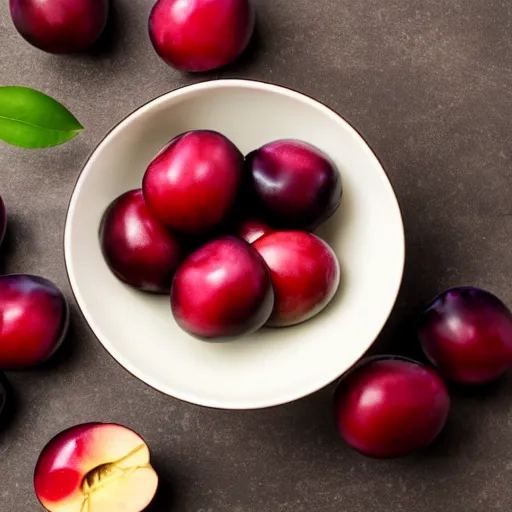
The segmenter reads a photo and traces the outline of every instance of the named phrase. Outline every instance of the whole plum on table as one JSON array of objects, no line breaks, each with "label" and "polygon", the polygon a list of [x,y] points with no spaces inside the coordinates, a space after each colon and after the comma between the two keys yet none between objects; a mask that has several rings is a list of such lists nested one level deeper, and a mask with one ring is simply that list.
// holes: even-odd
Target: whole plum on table
[{"label": "whole plum on table", "polygon": [[113,201],[108,208],[103,217],[100,228],[100,242],[105,259],[109,267],[116,276],[125,283],[145,291],[159,293],[169,293],[173,276],[182,258],[184,250],[182,241],[168,228],[155,218],[146,205],[141,189],[137,189],[126,192]]},{"label": "whole plum on table", "polygon": [[88,48],[96,42],[105,29],[109,11],[109,0],[10,0],[10,9],[13,22],[16,28],[23,38],[35,47],[50,53],[72,53],[82,51]]},{"label": "whole plum on table", "polygon": [[339,171],[327,155],[308,143],[296,140],[279,140],[267,144],[246,156],[246,172],[249,176],[246,188],[254,205],[256,215],[273,226],[288,229],[313,230],[332,216],[340,205],[342,194],[342,180]]},{"label": "whole plum on table", "polygon": [[233,143],[220,133],[206,130],[188,132],[177,137],[164,147],[147,168],[143,180],[143,192],[146,203],[156,218],[165,224],[178,231],[189,234],[198,234],[212,230],[224,222],[234,206],[242,179],[243,163],[243,156]]},{"label": "whole plum on table", "polygon": [[475,287],[463,286],[448,289],[436,297],[420,316],[418,328],[419,338],[424,352],[443,376],[455,382],[470,385],[476,385],[495,380],[505,373],[512,365],[512,313],[501,300],[489,292]]},{"label": "whole plum on table", "polygon": [[349,445],[364,455],[375,458],[393,458],[407,455],[430,444],[439,434],[445,425],[450,407],[450,398],[444,382],[434,371],[416,362],[399,358],[382,358],[369,359],[357,366],[342,378],[335,392],[335,421],[342,436]]},{"label": "whole plum on table", "polygon": [[260,328],[268,319],[272,311],[274,298],[269,271],[260,255],[253,247],[244,241],[232,236],[226,236],[206,244],[187,257],[176,273],[171,290],[171,308],[177,323],[183,330],[196,337],[211,341],[222,341],[246,335]]},{"label": "whole plum on table", "polygon": [[17,274],[0,277],[0,369],[5,370],[23,369],[44,362],[59,348],[67,332],[69,321],[69,310],[67,302],[61,291],[51,281],[38,276]]},{"label": "whole plum on table", "polygon": [[149,20],[149,32],[152,43],[158,55],[170,66],[184,71],[197,72],[212,70],[224,66],[238,57],[246,48],[253,33],[255,21],[255,13],[250,0],[159,0],[152,9]]},{"label": "whole plum on table", "polygon": [[275,296],[274,308],[272,314],[267,323],[268,326],[279,327],[294,325],[309,319],[321,312],[333,298],[339,286],[340,280],[340,265],[334,252],[327,243],[318,237],[310,233],[298,231],[276,231],[260,238],[253,243],[253,247],[259,252],[269,267]]}]

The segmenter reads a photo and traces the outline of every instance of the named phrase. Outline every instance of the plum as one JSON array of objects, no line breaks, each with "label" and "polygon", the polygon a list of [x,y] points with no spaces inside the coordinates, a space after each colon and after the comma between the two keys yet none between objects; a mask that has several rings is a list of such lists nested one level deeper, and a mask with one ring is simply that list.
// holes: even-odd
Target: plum
[{"label": "plum", "polygon": [[210,341],[224,341],[253,332],[262,326],[270,316],[273,306],[273,292],[269,272],[262,258],[248,243],[233,236],[225,236],[203,246],[188,257],[179,268],[174,278],[171,290],[171,308],[177,323],[184,330],[195,337]]},{"label": "plum", "polygon": [[61,344],[67,332],[69,321],[69,309],[67,301],[61,291],[50,281],[42,277],[25,274],[13,274],[0,277],[0,369],[7,370],[24,369],[41,363],[51,357]]},{"label": "plum", "polygon": [[147,207],[141,189],[135,189],[122,194],[109,205],[103,217],[100,228],[100,242],[105,259],[112,272],[122,281],[143,291],[159,293],[169,293],[173,276],[182,258],[183,252],[182,242],[178,236],[156,219]]},{"label": "plum", "polygon": [[2,243],[5,235],[7,224],[7,214],[4,202],[3,201],[1,195],[0,198],[0,246]]},{"label": "plum", "polygon": [[247,242],[251,244],[263,236],[270,233],[274,231],[274,229],[265,223],[255,218],[247,218],[238,224],[235,230],[237,236],[241,238]]},{"label": "plum", "polygon": [[246,172],[249,177],[249,189],[256,214],[273,226],[288,229],[313,230],[332,216],[340,205],[342,194],[342,180],[338,169],[326,154],[310,144],[296,140],[284,139],[269,143],[250,153],[246,158]]},{"label": "plum", "polygon": [[435,297],[419,317],[418,333],[423,350],[429,359],[444,377],[461,384],[476,385],[493,381],[505,373],[512,366],[512,314],[502,301],[488,291],[468,286],[462,286],[448,289]]},{"label": "plum", "polygon": [[85,50],[98,40],[105,28],[109,11],[109,0],[10,0],[10,9],[13,22],[16,28],[23,38],[35,47],[50,53],[73,53]]},{"label": "plum", "polygon": [[149,32],[152,43],[158,55],[170,66],[184,71],[199,72],[211,70],[224,66],[238,57],[248,45],[254,30],[255,15],[251,0],[159,0],[152,9],[149,20]]},{"label": "plum", "polygon": [[38,459],[34,474],[34,485],[36,494],[42,505],[50,512],[139,512],[145,509],[153,499],[158,486],[158,476],[150,464],[150,453],[147,445],[139,435],[126,427],[117,424],[97,423],[88,423],[71,427],[54,437],[43,449]]},{"label": "plum", "polygon": [[143,180],[143,192],[148,207],[159,220],[174,229],[189,234],[196,234],[214,229],[224,222],[234,205],[241,182],[243,167],[243,156],[231,141],[219,133],[207,130],[200,130],[185,133],[173,139],[152,161],[146,171]]},{"label": "plum", "polygon": [[450,407],[450,398],[445,384],[435,371],[415,361],[398,358],[379,357],[362,362],[342,378],[335,392],[334,409],[337,426],[343,438],[350,446],[364,455],[375,458],[392,458],[404,456],[429,445],[441,432],[446,422]]},{"label": "plum", "polygon": [[270,269],[272,283],[275,296],[274,308],[272,314],[267,323],[268,326],[279,327],[294,325],[309,319],[321,312],[333,298],[339,286],[340,280],[340,267],[336,255],[327,243],[315,235],[306,232],[296,231],[276,231],[260,238],[253,243],[253,247],[260,253]]}]

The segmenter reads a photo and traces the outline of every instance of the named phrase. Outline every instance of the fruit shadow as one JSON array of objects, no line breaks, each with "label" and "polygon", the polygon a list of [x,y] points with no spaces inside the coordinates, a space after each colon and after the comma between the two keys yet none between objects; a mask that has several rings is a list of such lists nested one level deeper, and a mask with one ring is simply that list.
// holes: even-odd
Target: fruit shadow
[{"label": "fruit shadow", "polygon": [[7,225],[5,235],[1,246],[0,255],[0,275],[4,275],[10,273],[9,269],[10,267],[10,260],[11,256],[14,252],[15,242],[13,233],[16,232],[16,228],[13,228],[13,224],[16,225],[17,223],[16,218],[8,215]]},{"label": "fruit shadow", "polygon": [[406,248],[406,258],[403,277],[399,293],[391,314],[377,339],[365,356],[369,356],[385,354],[395,354],[425,362],[426,359],[421,349],[417,334],[417,324],[418,316],[430,300],[447,286],[443,281],[450,264],[449,259],[445,256],[451,252],[446,248],[449,241],[437,236],[422,232],[421,226],[416,226],[413,218],[404,217]]},{"label": "fruit shadow", "polygon": [[18,411],[20,407],[20,397],[16,388],[11,383],[9,379],[4,374],[0,372],[0,381],[7,391],[7,399],[0,420],[0,435],[8,433],[10,430],[18,427],[15,423],[14,419],[18,417]]},{"label": "fruit shadow", "polygon": [[79,337],[79,334],[84,331],[80,326],[81,315],[77,307],[72,303],[70,303],[70,321],[67,334],[62,344],[52,356],[46,361],[41,364],[37,367],[37,372],[54,372],[70,365],[72,361],[77,360],[76,355],[78,351],[78,345],[76,342]]},{"label": "fruit shadow", "polygon": [[122,10],[119,4],[119,0],[110,0],[109,14],[105,28],[101,36],[91,47],[86,54],[92,57],[97,57],[108,56],[115,52],[119,43],[123,38],[123,27],[122,18],[123,20]]},{"label": "fruit shadow", "polygon": [[57,66],[62,66],[64,70],[70,61],[95,61],[102,58],[111,57],[118,49],[125,35],[125,25],[123,22],[124,16],[122,6],[118,0],[110,0],[109,14],[107,20],[105,28],[99,38],[87,49],[80,52],[58,55],[48,54],[48,59]]},{"label": "fruit shadow", "polygon": [[240,56],[230,63],[218,69],[206,72],[199,73],[193,72],[185,72],[185,76],[189,79],[195,81],[199,78],[204,81],[226,78],[231,76],[235,77],[249,73],[251,69],[261,58],[265,51],[265,45],[261,30],[257,19],[256,21],[254,33],[246,49]]},{"label": "fruit shadow", "polygon": [[[143,512],[170,512],[175,510],[177,493],[176,484],[178,480],[175,474],[171,474],[162,457],[152,454],[151,463],[159,478],[158,488],[154,498],[148,507]],[[179,492],[183,492],[182,488]]]}]

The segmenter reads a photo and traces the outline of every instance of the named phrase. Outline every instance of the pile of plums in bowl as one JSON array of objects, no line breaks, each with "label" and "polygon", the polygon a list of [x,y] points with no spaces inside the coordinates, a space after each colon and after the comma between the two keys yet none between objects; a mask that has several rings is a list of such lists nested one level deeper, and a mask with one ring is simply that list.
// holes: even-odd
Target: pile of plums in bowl
[{"label": "pile of plums in bowl", "polygon": [[124,193],[109,205],[101,221],[100,240],[103,254],[110,269],[120,280],[143,291],[170,294],[171,310],[179,326],[191,335],[204,340],[222,341],[244,336],[264,326],[290,326],[308,320],[322,311],[336,294],[340,280],[340,267],[336,256],[330,246],[310,231],[329,219],[339,206],[342,195],[341,175],[329,157],[314,146],[298,140],[280,140],[268,143],[244,157],[234,144],[220,133],[208,130],[185,132],[172,140],[154,157],[145,172],[141,188]]}]

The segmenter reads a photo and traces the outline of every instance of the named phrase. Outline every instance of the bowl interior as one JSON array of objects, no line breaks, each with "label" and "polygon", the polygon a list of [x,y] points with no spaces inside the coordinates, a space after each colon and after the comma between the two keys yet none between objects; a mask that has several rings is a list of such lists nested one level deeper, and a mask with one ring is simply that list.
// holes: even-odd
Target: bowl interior
[{"label": "bowl interior", "polygon": [[[118,362],[140,379],[164,393],[201,405],[226,408],[256,408],[281,404],[304,396],[330,383],[354,364],[371,345],[388,317],[397,295],[403,271],[404,247],[402,220],[394,193],[378,160],[355,130],[332,111],[311,99],[287,89],[250,81],[224,80],[190,86],[158,98],[132,114],[109,133],[90,158],[78,181],[70,203],[65,234],[65,255],[70,281],[79,306],[96,336]],[[294,327],[282,329],[263,329],[253,335],[225,344],[210,344],[193,339],[178,328],[170,312],[168,298],[139,292],[119,282],[111,273],[103,260],[98,241],[98,229],[103,212],[113,199],[129,189],[139,187],[146,167],[161,147],[177,134],[194,129],[215,129],[228,137],[245,153],[275,139],[296,138],[312,143],[327,153],[339,167],[344,185],[342,205],[337,212],[317,233],[331,244],[341,263],[342,277],[340,290],[330,306],[314,319]]]}]

